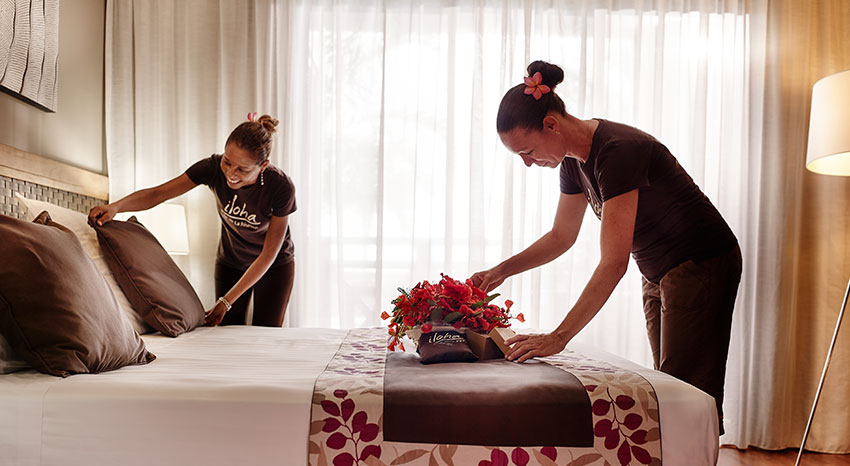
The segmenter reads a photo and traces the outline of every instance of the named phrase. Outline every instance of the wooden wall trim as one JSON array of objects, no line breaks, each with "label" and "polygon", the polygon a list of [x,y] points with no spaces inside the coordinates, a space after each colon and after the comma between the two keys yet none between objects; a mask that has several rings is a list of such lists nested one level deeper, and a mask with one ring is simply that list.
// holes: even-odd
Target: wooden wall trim
[{"label": "wooden wall trim", "polygon": [[104,200],[108,200],[109,188],[108,177],[94,172],[70,165],[38,155],[26,152],[4,144],[0,144],[0,175],[9,177]]}]

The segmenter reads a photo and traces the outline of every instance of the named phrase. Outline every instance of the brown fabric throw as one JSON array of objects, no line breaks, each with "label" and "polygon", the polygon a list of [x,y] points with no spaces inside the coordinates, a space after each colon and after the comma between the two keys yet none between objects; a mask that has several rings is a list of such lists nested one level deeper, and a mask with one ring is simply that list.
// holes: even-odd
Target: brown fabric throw
[{"label": "brown fabric throw", "polygon": [[420,364],[416,355],[403,353],[389,353],[386,360],[383,413],[384,441],[497,446],[551,446],[592,447],[594,443],[591,407],[586,389],[574,375],[544,362],[534,360],[521,364],[499,359],[474,363]]}]

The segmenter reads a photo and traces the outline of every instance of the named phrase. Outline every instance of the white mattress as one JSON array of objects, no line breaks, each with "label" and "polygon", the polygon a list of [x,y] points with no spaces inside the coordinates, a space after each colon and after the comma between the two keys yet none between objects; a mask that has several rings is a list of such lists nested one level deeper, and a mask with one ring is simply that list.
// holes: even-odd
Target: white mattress
[{"label": "white mattress", "polygon": [[[343,340],[346,330],[318,329],[281,329],[233,326],[197,329],[174,339],[158,336],[143,336],[148,348],[159,357],[152,363],[97,375],[78,375],[63,379],[27,371],[0,376],[0,464],[7,465],[215,465],[301,465],[307,463],[307,439],[313,384]],[[585,346],[569,345],[573,349],[639,372],[654,385],[659,401],[664,465],[714,465],[718,450],[717,423],[712,397],[671,377]]]}]

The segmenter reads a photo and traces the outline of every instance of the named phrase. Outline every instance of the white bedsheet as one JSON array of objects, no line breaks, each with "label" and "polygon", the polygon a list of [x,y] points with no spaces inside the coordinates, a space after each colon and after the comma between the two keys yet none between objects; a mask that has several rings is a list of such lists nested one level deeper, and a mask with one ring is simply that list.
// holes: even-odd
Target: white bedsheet
[{"label": "white bedsheet", "polygon": [[[314,382],[338,348],[347,331],[328,329],[281,329],[235,326],[197,329],[174,339],[158,336],[143,336],[148,348],[159,357],[152,363],[97,375],[78,375],[63,379],[27,371],[0,376],[0,464],[12,466],[67,465],[305,465],[310,407]],[[711,397],[668,376],[585,346],[569,345],[572,349],[638,371],[654,385],[659,401],[664,465],[714,465],[718,454],[717,422]]]}]

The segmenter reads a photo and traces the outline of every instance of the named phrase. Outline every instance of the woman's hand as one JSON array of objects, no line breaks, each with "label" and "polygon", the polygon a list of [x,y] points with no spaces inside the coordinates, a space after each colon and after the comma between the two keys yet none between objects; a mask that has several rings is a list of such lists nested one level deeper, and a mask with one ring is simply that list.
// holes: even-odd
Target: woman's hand
[{"label": "woman's hand", "polygon": [[223,318],[227,311],[226,307],[221,301],[217,301],[215,305],[209,310],[205,314],[205,326],[216,326],[220,324]]},{"label": "woman's hand", "polygon": [[96,223],[99,227],[112,220],[114,216],[118,213],[118,208],[113,204],[106,204],[93,207],[88,214],[89,224],[93,225]]},{"label": "woman's hand", "polygon": [[511,361],[522,362],[533,357],[543,357],[559,353],[564,349],[567,343],[562,337],[554,333],[534,335],[517,335],[507,340],[506,344],[511,345],[511,349],[506,355],[506,359]]},{"label": "woman's hand", "polygon": [[473,274],[470,279],[475,286],[483,291],[488,293],[492,290],[500,285],[507,277],[497,270],[498,266],[493,268]]}]

